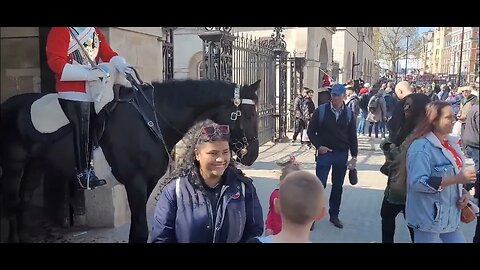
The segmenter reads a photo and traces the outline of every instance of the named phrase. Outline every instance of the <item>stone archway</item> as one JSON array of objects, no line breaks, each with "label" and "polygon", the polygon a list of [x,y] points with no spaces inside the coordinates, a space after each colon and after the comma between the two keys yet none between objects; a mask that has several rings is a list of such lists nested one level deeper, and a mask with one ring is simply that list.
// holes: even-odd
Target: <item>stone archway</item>
[{"label": "stone archway", "polygon": [[[320,65],[318,73],[319,74],[318,79],[318,88],[320,88],[323,86],[324,82],[323,83],[324,74],[327,70],[328,64],[328,50],[326,41],[325,37],[324,39],[323,37],[320,45],[319,58]],[[331,72],[329,75],[331,76]]]},{"label": "stone archway", "polygon": [[323,37],[320,45],[319,60],[321,69],[326,70],[328,65],[328,49],[326,41],[325,37],[324,39]]},{"label": "stone archway", "polygon": [[199,51],[192,55],[192,56],[190,59],[188,69],[189,73],[188,74],[188,78],[191,79],[197,80],[200,79],[199,76],[201,72],[200,64],[203,62],[203,52],[201,51]]}]

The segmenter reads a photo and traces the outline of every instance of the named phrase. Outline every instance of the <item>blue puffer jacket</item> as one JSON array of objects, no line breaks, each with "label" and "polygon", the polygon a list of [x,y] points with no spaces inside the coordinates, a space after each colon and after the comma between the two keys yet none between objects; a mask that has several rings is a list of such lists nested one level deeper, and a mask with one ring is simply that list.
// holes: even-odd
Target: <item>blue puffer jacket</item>
[{"label": "blue puffer jacket", "polygon": [[[190,181],[185,177],[172,181],[165,186],[158,200],[154,216],[151,238],[153,243],[232,243],[243,242],[252,237],[259,236],[264,232],[262,208],[251,179],[246,177],[236,168],[228,167],[223,174],[223,186],[217,208],[216,220],[213,219],[211,204],[207,196],[201,190],[194,188]],[[176,184],[181,197],[177,199]],[[178,206],[177,201],[181,201],[182,205]],[[200,180],[195,178],[195,182]]]}]

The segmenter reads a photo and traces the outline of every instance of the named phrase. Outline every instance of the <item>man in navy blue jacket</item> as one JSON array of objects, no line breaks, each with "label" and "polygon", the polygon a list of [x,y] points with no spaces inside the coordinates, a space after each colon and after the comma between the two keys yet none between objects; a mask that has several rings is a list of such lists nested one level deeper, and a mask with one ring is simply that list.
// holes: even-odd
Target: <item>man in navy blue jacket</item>
[{"label": "man in navy blue jacket", "polygon": [[[307,132],[311,142],[317,148],[316,174],[321,181],[325,188],[330,168],[332,168],[332,187],[329,202],[330,209],[329,210],[330,220],[337,228],[343,228],[343,224],[338,217],[344,180],[347,168],[354,169],[356,165],[358,150],[358,145],[356,133],[356,120],[352,117],[353,113],[347,113],[347,106],[345,106],[344,101],[346,90],[342,84],[337,84],[332,87],[331,94],[332,99],[330,103],[325,104],[325,112],[322,120],[320,121],[319,111],[320,107],[316,109],[313,115]],[[348,162],[348,153],[349,149],[352,157]],[[347,119],[350,115],[353,119]]]}]

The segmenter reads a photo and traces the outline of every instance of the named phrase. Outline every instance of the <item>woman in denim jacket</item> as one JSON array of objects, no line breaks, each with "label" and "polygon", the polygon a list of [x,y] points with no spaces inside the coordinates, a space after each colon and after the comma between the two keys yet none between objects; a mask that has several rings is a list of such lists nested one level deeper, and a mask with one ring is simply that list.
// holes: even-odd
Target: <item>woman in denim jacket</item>
[{"label": "woman in denim jacket", "polygon": [[458,139],[448,135],[452,130],[455,119],[451,105],[445,102],[438,101],[427,104],[426,120],[418,125],[415,132],[408,140],[406,150],[402,155],[402,164],[398,179],[407,182],[402,184],[406,187],[407,194],[406,207],[406,220],[408,225],[414,229],[414,243],[450,242],[465,243],[465,237],[459,228],[461,209],[468,204],[469,194],[462,188],[463,184],[476,182],[476,174],[473,167],[465,168],[465,158],[457,143]]}]

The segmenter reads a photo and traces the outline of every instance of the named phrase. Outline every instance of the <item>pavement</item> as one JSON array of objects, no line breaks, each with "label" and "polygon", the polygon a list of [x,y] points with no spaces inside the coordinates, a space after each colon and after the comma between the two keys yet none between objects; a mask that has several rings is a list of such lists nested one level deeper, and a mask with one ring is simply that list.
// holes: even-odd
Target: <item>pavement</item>
[{"label": "pavement", "polygon": [[[336,228],[328,221],[328,215],[322,220],[316,222],[315,227],[311,234],[311,241],[315,243],[381,243],[381,225],[380,210],[387,178],[378,171],[384,161],[384,157],[379,147],[380,139],[364,137],[359,137],[359,152],[357,166],[359,181],[355,186],[349,185],[348,176],[345,180],[339,217],[345,225],[343,229]],[[270,142],[260,146],[260,153],[256,162],[250,167],[243,166],[242,170],[253,179],[263,210],[265,219],[269,208],[268,202],[271,192],[279,184],[280,167],[277,163],[288,159],[290,155],[295,155],[302,168],[315,174],[314,150],[298,143],[274,143]],[[115,228],[90,229],[78,228],[71,230],[58,230],[54,233],[51,242],[96,243],[121,243],[128,242],[129,224],[125,224]],[[410,241],[406,224],[403,215],[399,214],[397,218],[397,224],[395,238],[396,243],[409,243]],[[150,229],[156,201],[153,197],[159,192],[155,190],[152,194],[147,205],[147,214]],[[476,222],[468,224],[462,224],[461,228],[465,235],[467,242],[471,242],[474,234]],[[330,175],[326,189],[328,196],[330,193]],[[474,164],[469,159],[467,163]]]}]

